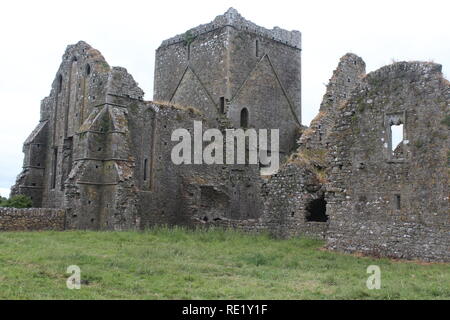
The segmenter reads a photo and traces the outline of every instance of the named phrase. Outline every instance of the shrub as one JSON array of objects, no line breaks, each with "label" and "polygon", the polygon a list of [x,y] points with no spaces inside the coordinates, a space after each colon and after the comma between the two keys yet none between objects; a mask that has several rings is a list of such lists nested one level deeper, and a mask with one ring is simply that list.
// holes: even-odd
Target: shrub
[{"label": "shrub", "polygon": [[12,196],[10,199],[2,198],[0,201],[0,205],[1,207],[20,208],[29,208],[33,206],[32,201],[28,196],[22,195],[14,195],[16,196]]},{"label": "shrub", "polygon": [[0,207],[4,207],[6,204],[8,200],[9,199],[0,196]]},{"label": "shrub", "polygon": [[450,129],[450,115],[448,115],[440,122],[445,125],[447,125]]}]

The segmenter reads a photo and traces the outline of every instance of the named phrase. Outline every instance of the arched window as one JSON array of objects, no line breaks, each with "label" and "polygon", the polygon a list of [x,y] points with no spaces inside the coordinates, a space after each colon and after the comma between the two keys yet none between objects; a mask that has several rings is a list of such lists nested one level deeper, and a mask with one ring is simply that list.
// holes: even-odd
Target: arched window
[{"label": "arched window", "polygon": [[246,128],[248,127],[249,119],[249,114],[247,108],[243,108],[241,111],[240,118],[240,124],[241,128]]},{"label": "arched window", "polygon": [[89,76],[91,72],[91,68],[89,64],[86,64],[85,69],[85,75],[88,76]]}]

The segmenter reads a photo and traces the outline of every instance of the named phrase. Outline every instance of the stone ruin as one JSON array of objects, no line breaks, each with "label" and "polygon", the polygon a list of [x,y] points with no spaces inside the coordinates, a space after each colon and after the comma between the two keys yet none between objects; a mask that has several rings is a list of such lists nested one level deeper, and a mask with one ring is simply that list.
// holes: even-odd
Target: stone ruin
[{"label": "stone ruin", "polygon": [[[318,115],[308,128],[301,126],[301,32],[262,28],[242,18],[236,10],[231,9],[210,23],[197,27],[163,42],[156,52],[153,101],[143,101],[144,93],[125,68],[110,66],[99,52],[83,41],[67,48],[48,97],[42,101],[40,121],[24,144],[24,166],[11,193],[30,195],[36,208],[60,208],[66,210],[65,229],[120,230],[132,229],[141,230],[157,225],[217,226],[253,232],[265,231],[280,237],[313,236],[325,239],[329,249],[380,256],[450,262],[449,166],[450,84],[443,76],[440,65],[427,62],[398,62],[366,75],[364,61],[352,53],[342,58],[329,83]],[[170,156],[174,143],[170,134],[179,127],[193,131],[193,120],[202,121],[204,128],[217,128],[223,131],[232,128],[280,129],[281,169],[275,174],[263,174],[263,165],[174,165]]]}]

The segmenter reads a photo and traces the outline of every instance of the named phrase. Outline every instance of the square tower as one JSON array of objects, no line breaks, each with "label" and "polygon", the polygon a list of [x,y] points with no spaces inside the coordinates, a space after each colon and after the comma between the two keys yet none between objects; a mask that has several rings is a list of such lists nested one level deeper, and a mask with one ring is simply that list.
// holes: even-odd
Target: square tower
[{"label": "square tower", "polygon": [[154,91],[154,100],[199,108],[209,119],[217,119],[222,115],[228,117],[235,127],[248,127],[270,129],[280,129],[280,152],[286,154],[295,147],[295,135],[301,123],[301,33],[297,31],[287,31],[276,27],[271,30],[260,27],[244,19],[235,9],[231,8],[223,15],[217,16],[212,22],[189,30],[185,33],[164,41],[156,52]]}]

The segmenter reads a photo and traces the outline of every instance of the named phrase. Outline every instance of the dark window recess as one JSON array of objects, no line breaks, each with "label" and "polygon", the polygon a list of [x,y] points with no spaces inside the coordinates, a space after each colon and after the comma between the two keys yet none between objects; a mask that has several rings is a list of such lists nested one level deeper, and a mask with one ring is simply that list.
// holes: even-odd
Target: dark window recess
[{"label": "dark window recess", "polygon": [[321,198],[312,200],[307,204],[306,209],[306,220],[309,222],[326,222],[328,221],[328,217],[326,214],[326,202],[323,197]]},{"label": "dark window recess", "polygon": [[248,127],[249,119],[249,114],[247,108],[243,108],[241,111],[240,118],[240,127],[242,128],[246,128]]},{"label": "dark window recess", "polygon": [[89,76],[91,72],[91,68],[89,64],[87,64],[85,68],[85,72],[86,76]]},{"label": "dark window recess", "polygon": [[224,114],[225,112],[225,99],[224,97],[220,97],[220,113]]},{"label": "dark window recess", "polygon": [[51,183],[52,189],[55,189],[56,185],[56,179],[57,165],[57,161],[58,149],[56,148],[54,148],[53,156],[52,171],[52,185]]},{"label": "dark window recess", "polygon": [[395,197],[396,207],[397,210],[401,210],[401,197],[400,195],[396,195]]},{"label": "dark window recess", "polygon": [[256,57],[259,57],[259,40],[256,40],[255,43],[255,53]]},{"label": "dark window recess", "polygon": [[59,75],[58,76],[57,89],[57,93],[60,93],[62,90],[62,86],[63,78],[61,74]]},{"label": "dark window recess", "polygon": [[144,176],[144,181],[148,180],[147,179],[147,171],[148,163],[148,159],[144,159],[144,166],[143,170]]}]

